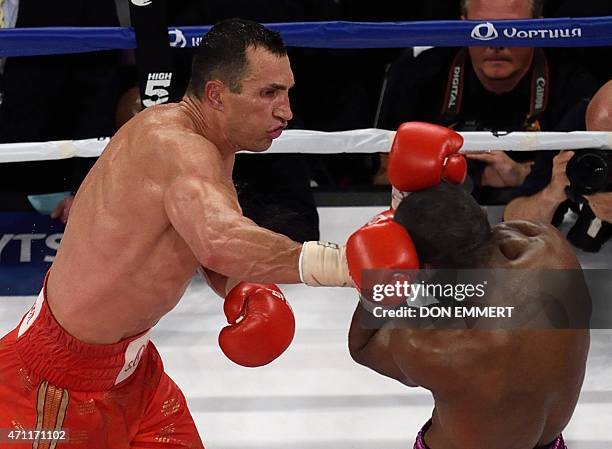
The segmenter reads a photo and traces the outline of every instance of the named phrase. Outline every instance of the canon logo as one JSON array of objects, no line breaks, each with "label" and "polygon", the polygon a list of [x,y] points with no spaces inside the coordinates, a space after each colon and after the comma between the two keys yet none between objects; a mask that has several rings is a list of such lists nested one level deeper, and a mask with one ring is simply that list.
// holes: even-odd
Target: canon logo
[{"label": "canon logo", "polygon": [[535,106],[539,109],[543,107],[545,92],[546,83],[546,79],[542,77],[538,77],[536,81],[536,102]]}]

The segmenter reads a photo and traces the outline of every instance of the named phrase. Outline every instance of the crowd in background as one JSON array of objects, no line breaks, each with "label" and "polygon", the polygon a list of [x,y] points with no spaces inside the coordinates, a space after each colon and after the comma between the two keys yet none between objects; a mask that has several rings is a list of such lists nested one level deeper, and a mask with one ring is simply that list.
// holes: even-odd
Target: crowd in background
[{"label": "crowd in background", "polygon": [[[435,48],[416,55],[412,49],[364,49],[336,50],[309,48],[290,48],[289,54],[296,81],[291,97],[294,116],[290,128],[336,131],[375,127],[393,129],[402,121],[419,120],[442,124],[460,130],[524,130],[567,131],[588,129],[584,118],[591,98],[612,76],[612,47],[567,49],[506,49],[479,47],[475,49]],[[7,58],[1,66],[0,143],[42,141],[108,136],[140,109],[133,53],[126,51],[108,51],[88,54]],[[203,25],[238,16],[264,23],[335,20],[360,21],[393,21],[507,18],[612,16],[612,6],[599,0],[521,0],[488,2],[485,9],[481,1],[439,0],[413,2],[350,0],[190,0],[166,3],[168,26]],[[239,155],[235,171],[236,184],[245,213],[259,223],[301,241],[318,238],[318,219],[311,186],[330,190],[388,189],[384,156],[374,155],[291,155]],[[533,196],[549,184],[556,154],[519,156],[501,153],[475,156],[470,160],[471,191],[482,204],[505,204],[520,196]],[[63,191],[74,192],[95,160],[76,158],[70,160],[0,164],[0,210],[32,210],[26,195]],[[80,26],[106,26],[129,25],[127,0],[67,0],[51,6],[41,0],[4,1],[13,5],[7,27]],[[449,67],[465,66],[463,105],[459,111],[441,108],[449,80]],[[487,59],[490,54],[512,62],[517,67],[516,81],[504,86],[487,82]],[[175,89],[185,90],[190,74],[191,49],[172,49]],[[534,111],[531,106],[530,80],[543,69],[551,84],[545,109]],[[605,224],[609,219],[609,205],[601,218]],[[286,217],[276,224],[272,216]],[[506,10],[515,15],[506,17]]]}]

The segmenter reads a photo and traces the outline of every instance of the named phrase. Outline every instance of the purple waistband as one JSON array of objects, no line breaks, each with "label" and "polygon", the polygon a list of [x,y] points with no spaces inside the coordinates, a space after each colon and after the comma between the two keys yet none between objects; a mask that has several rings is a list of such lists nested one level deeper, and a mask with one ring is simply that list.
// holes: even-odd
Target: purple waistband
[{"label": "purple waistband", "polygon": [[[431,449],[426,445],[424,437],[425,434],[431,425],[431,418],[421,429],[418,433],[414,444],[413,449]],[[552,442],[545,446],[539,446],[533,449],[568,449],[563,439],[562,435],[560,435]]]}]

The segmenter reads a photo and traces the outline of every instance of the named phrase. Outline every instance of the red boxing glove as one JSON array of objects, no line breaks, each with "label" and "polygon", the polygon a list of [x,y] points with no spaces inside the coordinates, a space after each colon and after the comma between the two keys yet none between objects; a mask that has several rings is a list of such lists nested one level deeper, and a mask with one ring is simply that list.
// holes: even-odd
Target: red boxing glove
[{"label": "red boxing glove", "polygon": [[293,339],[295,328],[295,322],[292,310],[279,288],[275,285],[269,284],[257,284],[242,282],[234,287],[226,296],[224,306],[224,312],[230,325],[223,328],[219,335],[219,345],[226,356],[235,363],[248,367],[256,367],[268,364],[282,354],[287,348]]},{"label": "red boxing glove", "polygon": [[419,261],[413,241],[405,228],[393,220],[393,211],[387,211],[378,215],[368,223],[353,233],[349,238],[346,245],[346,257],[350,276],[361,291],[362,285],[362,271],[367,269],[388,270],[398,269],[407,270],[415,270],[419,268]]},{"label": "red boxing glove", "polygon": [[464,181],[467,173],[467,163],[464,156],[458,153],[463,144],[462,136],[449,128],[422,122],[406,122],[399,127],[396,133],[389,156],[388,167],[388,176],[391,183],[397,190],[404,192],[411,192],[421,190],[438,185],[443,179],[454,184],[459,184]]}]

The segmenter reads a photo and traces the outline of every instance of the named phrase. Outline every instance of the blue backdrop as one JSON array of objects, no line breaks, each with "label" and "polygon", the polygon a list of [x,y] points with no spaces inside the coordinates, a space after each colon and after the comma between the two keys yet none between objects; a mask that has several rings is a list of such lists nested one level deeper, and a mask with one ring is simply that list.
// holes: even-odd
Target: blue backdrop
[{"label": "blue backdrop", "polygon": [[64,229],[64,224],[47,216],[34,212],[25,212],[23,213],[0,213],[0,296],[17,295],[35,295],[40,291],[45,274],[51,265],[62,237]]}]

